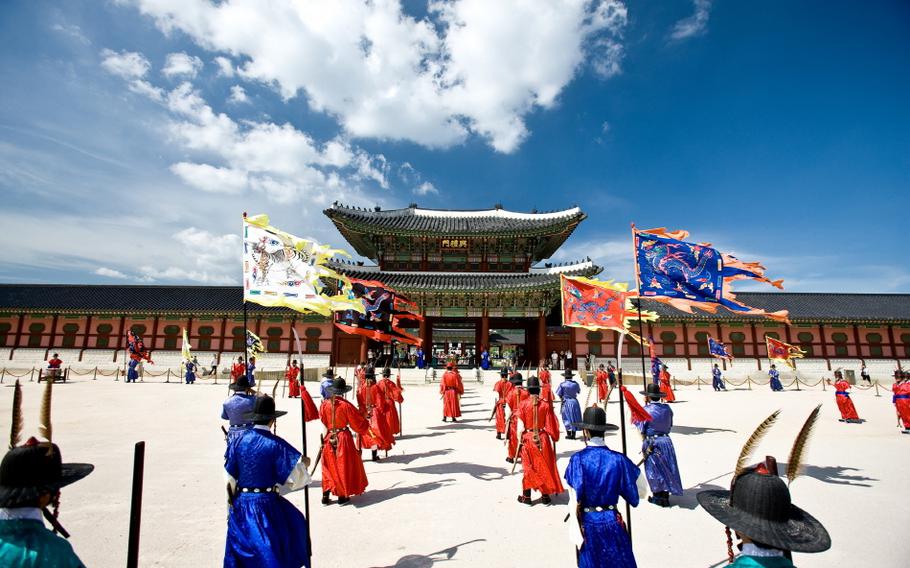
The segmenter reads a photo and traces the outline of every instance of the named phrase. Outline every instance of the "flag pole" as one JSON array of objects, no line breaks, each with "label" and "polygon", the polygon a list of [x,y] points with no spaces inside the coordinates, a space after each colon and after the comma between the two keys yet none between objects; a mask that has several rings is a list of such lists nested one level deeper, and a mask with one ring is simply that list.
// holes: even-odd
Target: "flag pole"
[{"label": "flag pole", "polygon": [[[312,551],[310,506],[309,483],[304,488],[304,497],[305,515],[307,522],[307,537],[309,560],[308,566],[312,568]],[[299,377],[299,387],[301,390],[305,389],[305,365],[302,355],[301,345],[299,339],[296,327],[292,326],[292,330],[294,337],[296,350],[300,366]],[[304,458],[308,457],[307,432],[305,409],[305,397],[299,392],[301,416],[302,446],[302,454]]]},{"label": "flag pole", "polygon": [[[243,279],[244,277],[243,300],[243,323],[244,329],[243,346],[244,375],[249,373],[247,356],[248,352],[248,324],[247,307],[246,294],[247,282],[245,281],[246,275],[244,270]],[[246,261],[245,255],[246,251],[245,236],[246,238],[246,224],[247,212],[243,211],[244,227],[242,245],[243,249],[242,262]]]},{"label": "flag pole", "polygon": [[[633,263],[635,271],[635,280],[639,293],[636,299],[639,326],[640,349],[642,373],[643,389],[647,390],[646,371],[645,360],[643,351],[645,338],[643,331],[643,327],[641,301],[642,300],[641,291],[640,273],[639,271],[637,253],[638,255],[638,236],[633,222],[631,227],[633,238]],[[650,343],[650,339],[647,341]]]}]

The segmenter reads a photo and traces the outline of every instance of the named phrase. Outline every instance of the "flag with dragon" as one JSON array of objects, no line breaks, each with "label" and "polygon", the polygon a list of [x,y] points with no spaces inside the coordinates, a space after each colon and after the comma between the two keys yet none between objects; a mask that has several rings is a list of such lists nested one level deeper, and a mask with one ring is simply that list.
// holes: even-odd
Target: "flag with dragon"
[{"label": "flag with dragon", "polygon": [[[629,291],[627,283],[615,282],[614,280],[604,281],[582,277],[573,277],[561,275],[562,319],[564,326],[579,327],[590,330],[609,329],[628,334],[640,342],[641,338],[629,332],[630,319],[639,319],[639,315],[631,300],[639,295],[636,291]],[[657,314],[653,312],[642,312],[642,320],[653,321],[657,319]]]},{"label": "flag with dragon", "polygon": [[768,336],[766,336],[766,345],[768,356],[770,360],[784,363],[792,369],[795,369],[794,359],[803,357],[805,353],[801,348],[784,342]]},{"label": "flag with dragon", "polygon": [[349,334],[362,335],[384,343],[399,342],[420,346],[423,341],[407,331],[404,326],[407,321],[418,321],[423,319],[416,304],[383,283],[378,281],[350,279],[343,289],[349,298],[359,303],[361,310],[338,311],[335,315],[335,326]]},{"label": "flag with dragon", "polygon": [[687,231],[669,231],[665,228],[638,230],[633,226],[636,271],[641,296],[650,300],[661,302],[687,313],[692,313],[692,308],[698,308],[714,314],[719,306],[740,314],[762,316],[785,323],[789,323],[787,310],[771,312],[744,304],[736,299],[731,286],[733,281],[749,279],[767,283],[782,290],[782,280],[770,280],[764,276],[765,267],[756,262],[744,262],[729,254],[720,252],[708,243],[685,242],[689,235]]},{"label": "flag with dragon", "polygon": [[734,357],[728,351],[726,347],[723,343],[716,340],[709,335],[707,340],[709,353],[713,357],[732,361]]},{"label": "flag with dragon", "polygon": [[336,255],[350,256],[347,252],[320,244],[312,240],[302,239],[271,226],[266,215],[244,217],[243,230],[243,278],[244,300],[266,306],[284,306],[300,312],[313,312],[323,315],[328,315],[335,311],[348,310],[363,311],[362,303],[343,293],[337,293],[335,282],[348,283],[347,277],[330,268],[326,262]]}]

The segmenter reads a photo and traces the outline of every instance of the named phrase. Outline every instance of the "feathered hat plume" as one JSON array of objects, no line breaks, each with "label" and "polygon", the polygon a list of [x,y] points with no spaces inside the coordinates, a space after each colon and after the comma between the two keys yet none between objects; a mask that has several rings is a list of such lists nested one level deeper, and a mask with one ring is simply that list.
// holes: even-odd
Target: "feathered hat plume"
[{"label": "feathered hat plume", "polygon": [[47,380],[40,409],[39,428],[39,434],[45,438],[48,448],[48,455],[52,454],[53,448],[51,414],[51,408],[53,380]]},{"label": "feathered hat plume", "polygon": [[740,475],[745,467],[748,460],[755,448],[766,434],[770,428],[776,421],[781,411],[776,410],[761,423],[758,426],[746,442],[741,451],[734,470],[733,481],[735,483],[736,478]]},{"label": "feathered hat plume", "polygon": [[788,486],[799,475],[799,471],[802,464],[805,451],[814,426],[816,423],[820,412],[821,404],[819,404],[809,415],[797,436],[791,449],[788,459],[788,472],[787,470]]},{"label": "feathered hat plume", "polygon": [[16,380],[14,389],[12,415],[9,448],[12,449],[18,446],[20,440],[23,427],[22,404],[22,392],[20,382]]}]

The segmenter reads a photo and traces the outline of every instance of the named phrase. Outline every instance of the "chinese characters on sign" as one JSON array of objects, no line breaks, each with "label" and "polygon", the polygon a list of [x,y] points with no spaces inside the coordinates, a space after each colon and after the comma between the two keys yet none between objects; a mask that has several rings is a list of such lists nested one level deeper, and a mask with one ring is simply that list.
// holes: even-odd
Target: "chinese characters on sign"
[{"label": "chinese characters on sign", "polygon": [[467,239],[462,239],[453,238],[449,239],[442,239],[439,246],[443,249],[462,249],[467,248],[468,244]]}]

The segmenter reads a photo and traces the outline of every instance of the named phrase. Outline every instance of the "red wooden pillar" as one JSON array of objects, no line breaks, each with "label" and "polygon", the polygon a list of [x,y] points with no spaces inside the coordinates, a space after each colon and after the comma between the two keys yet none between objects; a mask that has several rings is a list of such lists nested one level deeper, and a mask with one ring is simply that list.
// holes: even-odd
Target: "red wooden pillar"
[{"label": "red wooden pillar", "polygon": [[890,357],[895,359],[899,358],[894,336],[893,325],[889,324],[887,327],[888,333],[889,345],[891,354]]},{"label": "red wooden pillar", "polygon": [[126,330],[125,329],[125,322],[126,316],[122,315],[120,319],[119,332],[116,349],[119,350],[124,344],[126,340],[125,335]]},{"label": "red wooden pillar", "polygon": [[58,318],[58,314],[54,314],[52,319],[50,339],[48,349],[53,350],[56,339],[57,331]]},{"label": "red wooden pillar", "polygon": [[825,331],[822,324],[819,322],[818,330],[822,348],[822,357],[827,359],[828,355],[828,346],[826,338]]},{"label": "red wooden pillar", "polygon": [[759,346],[756,326],[754,322],[750,323],[752,339],[752,347],[753,357],[757,359],[759,358]]},{"label": "red wooden pillar", "polygon": [[89,338],[93,317],[92,315],[88,315],[85,322],[85,326],[82,339],[82,343],[81,347],[83,350],[89,347]]},{"label": "red wooden pillar", "polygon": [[21,342],[22,332],[24,324],[25,314],[21,312],[18,317],[17,329],[14,343],[14,347],[17,348],[21,346]]},{"label": "red wooden pillar", "polygon": [[[538,317],[537,333],[538,337],[537,348],[538,360],[546,358],[547,348],[546,340],[547,338],[547,333],[546,318],[545,314],[541,311]],[[574,351],[574,341],[572,341],[573,357],[578,355]],[[569,327],[570,333],[575,330]]]},{"label": "red wooden pillar", "polygon": [[193,316],[189,316],[186,327],[187,335],[187,339],[191,341],[190,342],[192,345],[193,325]]},{"label": "red wooden pillar", "polygon": [[490,348],[489,341],[489,318],[486,309],[484,309],[480,322],[480,330],[479,343],[477,351],[478,357],[478,366],[480,362],[480,355],[485,348],[489,352]]},{"label": "red wooden pillar", "polygon": [[227,320],[228,320],[227,316],[222,317],[222,322],[218,349],[219,353],[225,350],[226,340],[226,332]]},{"label": "red wooden pillar", "polygon": [[855,324],[853,326],[854,337],[856,348],[856,357],[863,358],[862,346],[859,333],[858,326],[859,325]]},{"label": "red wooden pillar", "polygon": [[360,336],[361,341],[360,348],[359,361],[367,361],[368,345],[368,338],[365,336]]},{"label": "red wooden pillar", "polygon": [[151,349],[153,350],[157,349],[157,344],[159,321],[159,316],[155,316],[153,322],[152,340],[151,345]]},{"label": "red wooden pillar", "polygon": [[690,351],[689,339],[688,330],[686,323],[681,321],[683,336],[683,340],[684,356],[686,357],[688,370],[691,370]]}]

